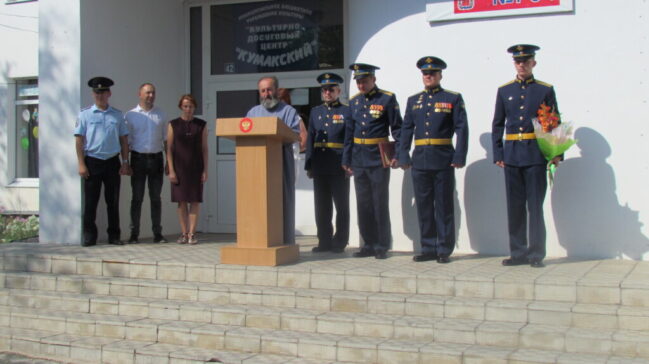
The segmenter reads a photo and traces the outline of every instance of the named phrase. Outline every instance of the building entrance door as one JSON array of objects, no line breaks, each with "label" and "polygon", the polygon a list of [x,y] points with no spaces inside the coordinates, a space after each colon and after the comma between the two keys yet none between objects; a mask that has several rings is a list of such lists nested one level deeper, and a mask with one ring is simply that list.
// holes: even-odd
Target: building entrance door
[{"label": "building entrance door", "polygon": [[[210,124],[208,140],[210,153],[208,182],[204,191],[205,197],[201,221],[201,231],[220,233],[236,233],[236,178],[234,141],[215,136],[215,120],[219,118],[244,117],[249,109],[258,103],[258,93],[256,89],[240,89],[242,82],[235,84],[218,82],[207,87],[209,98],[206,104],[206,118]],[[296,235],[311,235],[316,233],[314,214],[312,186],[312,181],[306,177],[304,169],[304,153],[299,153],[299,146],[295,145],[296,167]],[[310,74],[308,78],[290,80],[285,81],[280,79],[280,86],[285,86],[290,93],[292,104],[301,115],[306,127],[311,108],[320,104],[320,87],[313,87],[316,78]]]}]

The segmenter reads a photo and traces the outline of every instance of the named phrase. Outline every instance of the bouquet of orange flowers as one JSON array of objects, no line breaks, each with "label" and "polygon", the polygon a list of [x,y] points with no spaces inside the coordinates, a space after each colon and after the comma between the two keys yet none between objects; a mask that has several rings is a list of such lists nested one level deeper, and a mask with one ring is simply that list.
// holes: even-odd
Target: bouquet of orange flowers
[{"label": "bouquet of orange flowers", "polygon": [[548,166],[548,176],[551,186],[556,170],[556,166],[549,162],[554,158],[562,154],[578,141],[572,139],[572,126],[570,122],[560,123],[560,117],[553,108],[543,103],[537,112],[537,117],[532,120],[537,141],[540,149],[545,158],[549,161]]}]

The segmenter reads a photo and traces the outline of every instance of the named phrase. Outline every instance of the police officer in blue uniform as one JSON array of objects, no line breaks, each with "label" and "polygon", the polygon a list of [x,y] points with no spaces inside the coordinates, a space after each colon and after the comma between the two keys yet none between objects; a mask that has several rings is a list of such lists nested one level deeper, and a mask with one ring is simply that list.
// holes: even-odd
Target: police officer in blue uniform
[{"label": "police officer in blue uniform", "polygon": [[[435,260],[439,263],[448,263],[455,246],[454,204],[455,174],[454,169],[465,167],[468,141],[468,123],[464,102],[461,94],[444,89],[440,85],[443,70],[448,66],[441,58],[429,56],[418,59],[417,66],[421,71],[425,90],[408,98],[401,135],[399,162],[403,169],[412,168],[412,176],[421,237],[421,254],[413,256],[413,260],[417,262]],[[415,140],[415,148],[411,159],[410,152],[413,136]],[[453,148],[452,139],[456,134],[456,146]]]},{"label": "police officer in blue uniform", "polygon": [[88,80],[88,86],[92,88],[94,105],[84,109],[79,113],[78,120],[74,131],[78,164],[78,173],[83,179],[84,201],[83,224],[83,246],[95,245],[97,240],[96,211],[103,184],[108,218],[108,226],[107,230],[109,244],[121,245],[120,236],[119,207],[120,175],[126,175],[131,174],[128,158],[127,126],[122,112],[112,107],[108,103],[111,94],[110,87],[115,83],[107,77],[96,77]]},{"label": "police officer in blue uniform", "polygon": [[[547,162],[537,144],[532,121],[541,105],[545,104],[558,113],[557,102],[553,86],[534,78],[532,71],[536,64],[535,55],[540,48],[534,45],[520,44],[508,48],[508,52],[512,53],[517,74],[515,79],[502,86],[498,89],[492,128],[493,151],[495,164],[504,169],[506,189],[508,224],[510,247],[510,257],[501,262],[506,266],[529,264],[533,267],[544,267],[543,260],[546,254],[545,245],[546,233],[543,214],[543,204],[547,188],[546,171]],[[549,163],[558,164],[561,157],[556,157]]]},{"label": "police officer in blue uniform", "polygon": [[[318,241],[318,246],[313,248],[312,252],[325,252],[342,253],[348,243],[349,235],[349,200],[350,180],[342,166],[342,157],[345,138],[346,125],[351,119],[351,112],[349,106],[339,102],[339,96],[341,92],[340,86],[343,82],[342,76],[332,73],[324,73],[316,78],[321,87],[321,95],[323,104],[313,108],[310,114],[305,159],[305,169],[309,178],[313,178],[315,213]],[[332,224],[333,205],[336,209],[335,235]]]},{"label": "police officer in blue uniform", "polygon": [[[388,142],[390,131],[396,143],[395,150],[398,150],[402,119],[395,95],[376,86],[375,70],[380,68],[369,64],[357,63],[350,66],[359,91],[350,101],[352,121],[347,124],[343,157],[343,166],[348,173],[354,175],[359,228],[364,244],[360,251],[354,253],[354,257],[364,257],[373,256],[377,259],[385,259],[391,242],[391,232],[389,210],[389,190],[390,168],[384,168],[378,143]],[[391,167],[396,168],[398,163],[395,155],[390,162]]]}]

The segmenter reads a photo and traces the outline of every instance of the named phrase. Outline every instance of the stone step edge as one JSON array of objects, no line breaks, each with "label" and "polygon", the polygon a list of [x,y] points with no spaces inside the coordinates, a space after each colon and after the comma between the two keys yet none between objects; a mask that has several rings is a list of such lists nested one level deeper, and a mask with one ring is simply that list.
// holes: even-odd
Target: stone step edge
[{"label": "stone step edge", "polygon": [[169,298],[193,301],[203,301],[210,300],[228,303],[232,296],[243,296],[260,301],[270,295],[276,300],[291,302],[299,299],[309,298],[313,302],[319,301],[319,308],[326,309],[333,301],[344,305],[359,306],[355,310],[362,310],[364,306],[381,301],[403,311],[399,306],[404,305],[407,301],[414,302],[429,299],[431,303],[451,301],[479,303],[494,300],[504,300],[512,302],[514,306],[522,302],[533,302],[562,305],[563,304],[608,305],[642,309],[649,307],[635,305],[634,298],[630,296],[631,305],[620,302],[598,303],[575,301],[570,302],[499,297],[491,298],[446,296],[426,293],[398,293],[343,291],[332,289],[292,288],[209,283],[155,281],[143,279],[125,278],[112,278],[77,275],[64,275],[60,276],[41,273],[15,272],[11,273],[0,273],[0,288],[37,289],[78,293],[88,293],[120,296]]},{"label": "stone step edge", "polygon": [[423,293],[447,296],[492,298],[514,298],[603,304],[623,302],[628,305],[649,307],[649,283],[636,279],[595,281],[586,277],[575,281],[567,277],[556,277],[556,281],[542,276],[540,282],[535,279],[484,279],[474,275],[462,277],[443,275],[408,275],[396,272],[375,275],[370,272],[335,272],[325,269],[321,270],[278,267],[252,267],[229,265],[196,264],[177,262],[156,262],[117,260],[70,256],[17,254],[5,254],[0,269],[7,272],[14,271],[68,275],[89,275],[103,277],[116,277],[189,282],[238,284],[248,284],[260,286],[327,289],[338,289],[350,291],[400,293]]},{"label": "stone step edge", "polygon": [[[577,353],[649,358],[649,333],[641,334],[636,332],[612,331],[607,332],[570,328],[563,330],[543,325],[530,325],[503,330],[502,324],[490,324],[477,326],[474,322],[462,322],[458,320],[434,324],[430,327],[418,328],[429,331],[429,338],[416,337],[414,329],[398,338],[372,337],[379,328],[366,323],[353,327],[361,331],[359,336],[324,333],[313,333],[284,330],[264,329],[158,319],[109,315],[82,314],[56,313],[47,310],[29,309],[12,309],[8,321],[4,320],[4,327],[33,330],[45,327],[54,332],[140,341],[153,341],[170,344],[196,346],[201,348],[235,350],[239,351],[298,356],[299,347],[306,345],[313,348],[316,352],[332,347],[351,347],[367,351],[394,348],[412,352],[414,342],[417,349],[430,344],[459,344],[488,346],[513,349],[513,346],[536,350],[547,350]],[[336,357],[314,357],[314,359],[336,359]]]},{"label": "stone step edge", "polygon": [[[318,347],[305,345],[294,355],[282,355],[286,357],[295,357],[284,364],[336,363],[343,364],[342,358],[347,362],[368,363],[375,362],[380,364],[407,363],[463,362],[489,359],[501,362],[515,361],[525,363],[605,363],[617,364],[630,363],[649,363],[649,360],[611,355],[567,353],[555,351],[513,348],[496,348],[487,346],[459,344],[436,344],[421,346],[423,344],[410,342],[410,344],[402,347],[395,344],[386,346],[381,349],[369,350],[363,349],[363,345],[352,344],[318,352]],[[0,350],[29,353],[42,352],[48,353],[48,357],[81,357],[85,359],[96,357],[100,358],[107,353],[117,357],[117,362],[131,362],[138,353],[142,356],[165,357],[164,348],[169,347],[178,348],[179,346],[159,343],[127,341],[115,339],[100,339],[52,333],[43,333],[33,330],[13,329],[0,329]],[[225,353],[220,350],[208,350],[192,348],[189,352],[183,350],[184,346],[180,346],[182,354],[191,354],[198,364],[204,361],[215,353]],[[232,355],[254,356],[255,353],[225,352]],[[309,360],[304,356],[311,354],[320,358]],[[226,358],[224,363],[244,363]],[[282,354],[268,354],[273,356]],[[169,357],[176,356],[170,353]]]},{"label": "stone step edge", "polygon": [[[166,359],[177,359],[186,364],[193,363],[198,364],[218,360],[224,364],[272,363],[297,364],[324,364],[330,362],[315,361],[299,359],[293,356],[285,356],[273,354],[249,353],[204,349],[179,345],[142,341],[111,339],[97,339],[84,336],[56,333],[45,333],[34,330],[16,329],[0,330],[0,352],[11,352],[37,359],[53,360],[62,363],[88,363],[117,362],[127,363],[152,362],[160,362]],[[342,361],[338,364],[347,364]]]},{"label": "stone step edge", "polygon": [[542,303],[531,303],[524,308],[508,306],[509,302],[489,302],[484,304],[482,313],[478,310],[480,306],[472,307],[461,302],[444,302],[443,307],[436,307],[430,302],[422,302],[408,306],[403,314],[390,312],[356,312],[337,310],[321,310],[304,307],[266,306],[248,302],[223,303],[175,300],[124,296],[117,297],[101,295],[15,289],[0,290],[0,303],[9,307],[17,307],[46,309],[52,306],[52,300],[55,306],[72,312],[137,316],[152,318],[172,317],[179,320],[220,324],[236,324],[240,326],[263,328],[280,328],[284,319],[299,317],[307,331],[314,331],[321,320],[347,321],[355,317],[367,321],[369,317],[375,317],[378,322],[389,322],[393,325],[410,321],[437,319],[464,319],[489,322],[556,325],[562,327],[640,331],[649,332],[649,310],[621,308],[610,311],[611,307],[603,307],[582,304],[566,305],[549,305]]}]

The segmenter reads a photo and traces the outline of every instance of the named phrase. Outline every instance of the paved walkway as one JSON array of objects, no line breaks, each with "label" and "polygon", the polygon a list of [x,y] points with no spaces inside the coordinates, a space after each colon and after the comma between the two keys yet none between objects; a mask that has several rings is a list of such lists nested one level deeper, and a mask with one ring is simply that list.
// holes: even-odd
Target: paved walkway
[{"label": "paved walkway", "polygon": [[[313,236],[299,236],[296,241],[300,246],[301,253],[299,262],[278,267],[247,267],[248,270],[298,271],[352,275],[369,275],[402,277],[411,276],[428,276],[465,281],[488,282],[508,281],[552,284],[603,285],[608,287],[649,289],[649,262],[624,260],[581,260],[565,258],[549,258],[545,260],[547,267],[539,270],[528,266],[504,267],[500,264],[502,257],[485,256],[465,254],[452,256],[452,263],[443,265],[432,262],[416,263],[412,261],[412,253],[393,252],[386,261],[369,258],[357,259],[350,256],[357,249],[349,248],[342,254],[325,253],[315,254],[310,251],[317,241]],[[149,264],[166,264],[175,263],[188,265],[242,268],[238,266],[221,265],[219,253],[222,246],[233,243],[235,239],[235,234],[200,234],[200,244],[194,246],[180,245],[175,243],[155,244],[145,241],[138,244],[127,244],[122,246],[100,245],[85,248],[77,246],[27,243],[0,244],[0,254],[7,256],[43,256],[80,261],[101,261]],[[170,241],[175,241],[176,236],[169,236]]]}]

